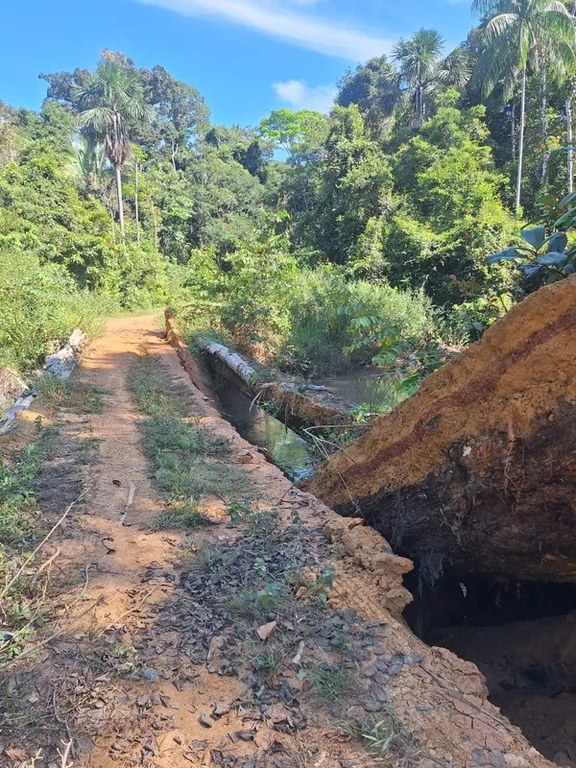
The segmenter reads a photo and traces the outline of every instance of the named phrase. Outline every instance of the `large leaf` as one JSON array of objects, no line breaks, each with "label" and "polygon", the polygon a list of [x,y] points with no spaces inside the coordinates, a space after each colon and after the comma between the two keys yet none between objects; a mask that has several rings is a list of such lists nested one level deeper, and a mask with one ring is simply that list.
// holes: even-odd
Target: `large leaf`
[{"label": "large leaf", "polygon": [[[576,192],[571,192],[562,199],[557,205],[558,208],[563,208],[570,204],[572,202],[576,200]],[[573,146],[571,149],[574,150]]]},{"label": "large leaf", "polygon": [[539,226],[529,229],[522,229],[521,234],[522,238],[538,251],[545,241],[546,235],[546,231],[544,226]]},{"label": "large leaf", "polygon": [[529,278],[533,277],[543,271],[543,267],[537,265],[523,264],[519,267],[523,273],[525,277]]},{"label": "large leaf", "polygon": [[550,254],[550,252],[564,252],[566,248],[568,241],[567,235],[563,232],[559,232],[554,234],[549,238],[547,246],[547,250]]},{"label": "large leaf", "polygon": [[542,266],[546,266],[563,267],[565,264],[567,259],[567,255],[563,253],[554,251],[548,253],[544,255],[539,256],[537,259],[538,264]]},{"label": "large leaf", "polygon": [[508,261],[517,259],[522,258],[521,254],[513,247],[509,247],[500,252],[490,255],[486,260],[486,264],[490,265],[496,263],[503,261]]}]

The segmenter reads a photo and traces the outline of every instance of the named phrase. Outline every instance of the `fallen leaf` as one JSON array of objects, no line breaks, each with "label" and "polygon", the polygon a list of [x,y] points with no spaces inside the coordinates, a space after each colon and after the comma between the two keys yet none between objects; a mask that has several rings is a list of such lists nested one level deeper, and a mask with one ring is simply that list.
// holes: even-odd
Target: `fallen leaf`
[{"label": "fallen leaf", "polygon": [[258,636],[262,641],[266,641],[273,633],[276,629],[278,625],[278,621],[273,621],[269,623],[261,626],[256,630]]}]

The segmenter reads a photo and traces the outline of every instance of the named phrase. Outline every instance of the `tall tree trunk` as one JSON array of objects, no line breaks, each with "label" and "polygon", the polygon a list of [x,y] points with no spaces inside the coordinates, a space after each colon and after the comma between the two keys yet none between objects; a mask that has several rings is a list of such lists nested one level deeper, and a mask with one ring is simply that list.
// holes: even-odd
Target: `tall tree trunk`
[{"label": "tall tree trunk", "polygon": [[546,65],[543,63],[542,78],[541,111],[541,121],[542,141],[543,149],[541,178],[542,186],[545,187],[547,183],[549,160],[550,154],[548,148],[548,128],[547,105],[547,72]]},{"label": "tall tree trunk", "polygon": [[176,172],[177,169],[176,164],[176,156],[178,149],[176,142],[172,138],[171,143],[171,158],[173,170]]},{"label": "tall tree trunk", "polygon": [[125,239],[125,231],[124,216],[123,201],[122,182],[121,169],[119,165],[115,165],[115,171],[117,198],[118,212],[122,239],[123,243]]},{"label": "tall tree trunk", "polygon": [[574,94],[574,90],[571,90],[565,104],[567,127],[567,170],[568,192],[572,193],[574,189],[574,185],[573,181],[574,177],[574,163],[573,140],[573,117],[572,102]]},{"label": "tall tree trunk", "polygon": [[512,160],[515,164],[517,157],[517,142],[516,119],[516,102],[515,97],[512,102],[511,115],[511,140]]},{"label": "tall tree trunk", "polygon": [[141,243],[140,230],[139,202],[139,172],[138,163],[139,162],[135,161],[135,209],[136,225],[137,243],[139,247]]},{"label": "tall tree trunk", "polygon": [[519,134],[518,165],[516,188],[515,209],[517,215],[519,214],[521,206],[521,191],[523,172],[524,148],[525,119],[526,103],[526,66],[524,66],[522,73],[521,98],[521,108]]}]

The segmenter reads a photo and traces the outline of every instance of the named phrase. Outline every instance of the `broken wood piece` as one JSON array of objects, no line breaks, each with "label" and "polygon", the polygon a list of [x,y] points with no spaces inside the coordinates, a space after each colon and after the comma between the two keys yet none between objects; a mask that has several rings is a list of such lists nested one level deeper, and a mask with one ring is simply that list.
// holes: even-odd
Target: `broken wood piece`
[{"label": "broken wood piece", "polygon": [[133,504],[136,488],[135,483],[130,483],[129,490],[128,498],[126,506],[120,520],[121,524],[124,526],[128,525],[127,520],[128,512]]}]

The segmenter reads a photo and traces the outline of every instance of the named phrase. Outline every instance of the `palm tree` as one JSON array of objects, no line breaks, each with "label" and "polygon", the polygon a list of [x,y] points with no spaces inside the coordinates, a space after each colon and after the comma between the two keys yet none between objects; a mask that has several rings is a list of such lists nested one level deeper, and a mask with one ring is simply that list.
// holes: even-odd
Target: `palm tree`
[{"label": "palm tree", "polygon": [[524,151],[524,138],[526,119],[526,91],[528,67],[531,62],[538,66],[538,53],[546,52],[551,60],[558,61],[574,56],[573,49],[575,38],[573,21],[562,0],[473,0],[473,9],[486,19],[483,28],[484,49],[478,61],[478,71],[484,95],[489,95],[503,78],[508,84],[520,79],[520,119],[515,203],[516,213],[520,212]]},{"label": "palm tree", "polygon": [[102,141],[105,147],[106,155],[114,169],[115,175],[119,223],[123,241],[125,234],[122,182],[122,168],[132,152],[129,137],[130,128],[140,121],[147,121],[150,116],[150,108],[143,102],[142,89],[135,72],[131,71],[122,61],[111,57],[103,57],[95,72],[91,74],[86,85],[76,90],[75,94],[80,110],[79,120],[88,138],[94,141]]},{"label": "palm tree", "polygon": [[399,68],[400,79],[404,83],[414,107],[416,125],[421,125],[425,118],[427,108],[426,97],[440,85],[451,85],[464,86],[468,81],[470,72],[467,53],[461,48],[456,49],[445,59],[441,58],[444,45],[444,40],[438,31],[433,29],[421,29],[407,40],[401,38],[393,50],[393,58]]}]

